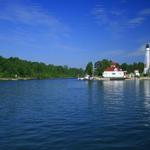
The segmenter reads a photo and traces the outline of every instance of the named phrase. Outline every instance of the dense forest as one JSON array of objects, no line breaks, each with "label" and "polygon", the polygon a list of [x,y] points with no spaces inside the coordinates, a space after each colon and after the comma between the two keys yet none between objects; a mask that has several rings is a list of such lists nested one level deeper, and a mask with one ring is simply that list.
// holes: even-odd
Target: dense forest
[{"label": "dense forest", "polygon": [[[110,66],[112,62],[111,60],[104,59],[99,61],[98,61],[94,63],[94,66],[92,62],[89,62],[87,65],[85,71],[87,75],[88,73],[91,77],[93,74],[97,76],[102,76],[103,71],[108,67]],[[130,73],[134,73],[134,70],[140,70],[138,71],[142,74],[144,70],[144,63],[140,62],[136,63],[135,61],[133,64],[122,63],[122,64],[117,63],[117,66],[123,70],[123,71],[127,71],[128,75]],[[93,72],[91,71],[92,69],[93,71]]]},{"label": "dense forest", "polygon": [[49,65],[43,64],[45,63],[34,62],[23,60],[20,59],[15,57],[5,58],[0,56],[0,78],[13,78],[17,77],[28,78],[36,78],[40,79],[47,78],[72,77],[77,77],[78,75],[82,76],[84,74],[84,70],[80,68],[81,69],[75,68],[70,68],[66,66],[56,66],[51,64]]}]

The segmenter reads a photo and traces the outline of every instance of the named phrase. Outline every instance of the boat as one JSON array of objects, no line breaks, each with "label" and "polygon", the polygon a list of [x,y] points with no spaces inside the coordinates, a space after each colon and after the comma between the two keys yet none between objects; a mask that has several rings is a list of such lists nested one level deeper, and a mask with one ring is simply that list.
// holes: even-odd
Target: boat
[{"label": "boat", "polygon": [[82,78],[78,77],[78,80],[84,80],[83,76]]},{"label": "boat", "polygon": [[85,75],[85,77],[80,77],[82,78],[78,77],[78,80],[93,80],[95,78],[91,77],[89,76],[91,75]]}]

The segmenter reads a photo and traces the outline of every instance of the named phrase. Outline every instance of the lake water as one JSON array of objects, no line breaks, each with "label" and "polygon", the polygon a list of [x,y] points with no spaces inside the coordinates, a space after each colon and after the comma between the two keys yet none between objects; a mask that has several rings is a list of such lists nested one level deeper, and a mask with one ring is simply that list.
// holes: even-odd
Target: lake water
[{"label": "lake water", "polygon": [[83,81],[78,81],[74,79],[57,79],[55,80],[42,80],[20,81],[0,81],[0,150],[149,150],[150,148],[150,80],[140,81],[139,80],[133,81],[95,81],[91,82]]}]

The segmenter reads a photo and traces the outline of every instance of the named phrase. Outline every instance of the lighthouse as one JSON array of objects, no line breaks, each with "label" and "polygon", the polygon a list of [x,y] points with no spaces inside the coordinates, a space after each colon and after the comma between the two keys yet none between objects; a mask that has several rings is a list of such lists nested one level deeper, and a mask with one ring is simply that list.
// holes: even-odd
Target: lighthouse
[{"label": "lighthouse", "polygon": [[146,74],[150,72],[150,45],[148,44],[146,44],[145,50],[146,48],[145,57],[145,63],[144,74]]}]

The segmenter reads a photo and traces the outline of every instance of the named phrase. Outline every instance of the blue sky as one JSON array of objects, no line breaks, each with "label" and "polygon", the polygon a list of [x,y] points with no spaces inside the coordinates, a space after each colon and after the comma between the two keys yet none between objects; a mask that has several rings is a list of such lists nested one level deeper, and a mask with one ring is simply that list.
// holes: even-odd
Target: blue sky
[{"label": "blue sky", "polygon": [[4,57],[19,57],[27,60],[44,62],[48,64],[63,65],[67,65],[73,67],[84,67],[90,61],[94,62],[106,58],[120,63],[124,62],[131,63],[135,61],[144,61],[144,47],[145,43],[150,41],[150,0],[75,0],[10,0],[0,0],[0,55]]}]

